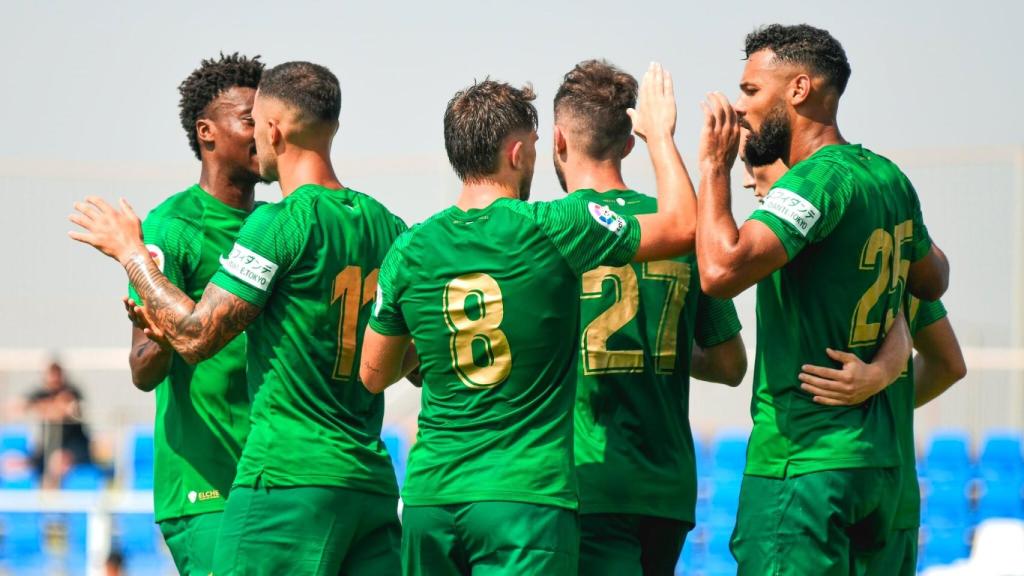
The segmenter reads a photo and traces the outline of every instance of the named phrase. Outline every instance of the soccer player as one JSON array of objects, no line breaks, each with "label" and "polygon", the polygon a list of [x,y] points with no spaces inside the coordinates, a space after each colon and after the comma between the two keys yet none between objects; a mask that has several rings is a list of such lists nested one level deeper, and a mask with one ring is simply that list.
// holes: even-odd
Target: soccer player
[{"label": "soccer player", "polygon": [[[580,343],[574,422],[581,533],[579,573],[589,575],[672,574],[688,531],[694,527],[697,486],[694,447],[688,417],[690,376],[737,386],[743,378],[748,363],[733,302],[709,297],[701,293],[695,255],[653,262],[597,267],[583,274]],[[620,163],[634,145],[627,109],[636,105],[637,83],[633,77],[601,60],[578,63],[565,77],[555,97],[554,160],[562,188],[583,200],[626,214],[636,215],[656,212],[657,200],[630,189],[624,182]]]},{"label": "soccer player", "polygon": [[[132,328],[132,345],[129,361],[133,382],[138,389],[156,394],[154,485],[154,513],[179,573],[207,575],[211,571],[215,543],[223,511],[249,427],[249,398],[246,380],[246,342],[244,333],[207,360],[192,366],[170,348],[149,339],[138,325]],[[180,118],[191,148],[202,164],[198,183],[160,203],[141,224],[147,249],[168,281],[193,300],[198,300],[219,265],[218,256],[229,251],[254,204],[254,187],[260,180],[253,136],[252,104],[264,66],[258,59],[234,54],[204,61],[180,84]],[[130,285],[130,300],[126,303],[132,316],[138,295]]]},{"label": "soccer player", "polygon": [[[920,297],[936,299],[948,284],[948,264],[927,235],[914,187],[892,162],[842,138],[836,122],[838,104],[851,72],[842,46],[828,32],[808,26],[771,25],[746,37],[747,62],[735,111],[722,94],[709,95],[699,151],[701,170],[697,254],[703,289],[713,295],[726,298],[758,283],[758,332],[752,416],[754,423],[731,546],[742,574],[859,574],[887,537],[895,510],[891,495],[898,490],[900,454],[889,395],[878,394],[853,407],[835,405],[800,388],[798,377],[803,364],[828,365],[827,348],[851,352],[863,359],[879,359],[889,342],[905,342],[901,348],[910,352],[906,337],[883,340],[891,326],[905,334],[901,305],[905,287]],[[730,209],[729,173],[737,152],[740,122],[752,132],[744,146],[746,158],[757,167],[781,159],[789,169],[741,228],[737,228]],[[892,355],[883,368],[889,382],[906,368],[906,353]]]},{"label": "soccer player", "polygon": [[672,138],[676,111],[670,77],[653,64],[644,81],[638,108],[632,115],[635,131],[646,138],[656,173],[659,198],[658,213],[635,216],[624,214],[575,194],[554,202],[527,203],[534,166],[537,118],[532,91],[485,79],[455,94],[444,115],[445,144],[450,162],[464,184],[458,202],[400,236],[382,267],[375,313],[365,337],[361,375],[366,388],[378,393],[404,375],[403,358],[414,338],[424,384],[418,438],[411,452],[403,495],[403,570],[405,574],[577,574],[578,556],[577,495],[573,462],[572,406],[574,401],[581,275],[599,265],[622,266],[632,260],[659,260],[692,250],[695,203],[692,188]]},{"label": "soccer player", "polygon": [[284,200],[257,208],[241,228],[237,241],[196,303],[166,280],[140,241],[137,219],[123,200],[120,212],[96,197],[75,205],[80,212],[71,219],[87,230],[71,235],[121,262],[146,305],[142,311],[151,331],[164,338],[191,364],[211,356],[245,329],[248,336],[248,379],[255,393],[251,411],[251,428],[223,517],[214,560],[213,574],[393,574],[399,571],[397,489],[393,467],[379,436],[383,410],[383,398],[369,394],[358,381],[360,335],[369,315],[380,262],[405,225],[372,198],[342,185],[330,164],[330,147],[338,126],[341,96],[337,79],[327,68],[306,62],[288,62],[263,72],[253,109],[258,160],[263,179],[279,181]]}]

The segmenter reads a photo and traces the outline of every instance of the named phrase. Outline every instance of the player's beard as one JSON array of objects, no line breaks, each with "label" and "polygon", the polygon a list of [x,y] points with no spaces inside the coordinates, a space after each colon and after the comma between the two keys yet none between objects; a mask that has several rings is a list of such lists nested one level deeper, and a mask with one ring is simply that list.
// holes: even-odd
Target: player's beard
[{"label": "player's beard", "polygon": [[523,176],[519,183],[518,189],[519,199],[525,201],[529,199],[531,191],[531,187],[533,175],[532,167],[530,170],[524,172]]},{"label": "player's beard", "polygon": [[744,157],[754,167],[768,166],[788,154],[791,138],[791,125],[784,106],[780,104],[770,110],[763,122],[759,131],[754,131],[750,125],[744,120],[742,123],[750,132],[744,147]]},{"label": "player's beard", "polygon": [[558,155],[557,151],[553,151],[553,163],[555,172],[560,185],[564,192],[568,192],[564,171],[559,161]]}]

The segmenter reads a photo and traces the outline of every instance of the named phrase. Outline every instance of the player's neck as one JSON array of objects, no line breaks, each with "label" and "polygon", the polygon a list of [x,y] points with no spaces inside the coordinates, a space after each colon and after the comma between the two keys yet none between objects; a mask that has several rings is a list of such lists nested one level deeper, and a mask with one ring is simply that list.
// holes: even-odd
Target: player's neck
[{"label": "player's neck", "polygon": [[328,152],[308,150],[298,150],[287,156],[279,156],[278,161],[278,178],[283,197],[287,197],[298,188],[305,185],[315,185],[330,189],[340,189],[345,188],[337,176],[331,163]]},{"label": "player's neck", "polygon": [[565,166],[564,170],[567,190],[571,192],[586,189],[591,189],[601,193],[611,190],[624,190],[628,189],[623,179],[621,169],[621,161],[587,161],[577,163],[573,166]]},{"label": "player's neck", "polygon": [[247,180],[240,183],[237,178],[232,178],[229,172],[216,163],[203,161],[199,183],[203,190],[218,200],[231,207],[249,212],[254,208],[254,192],[255,182]]},{"label": "player's neck", "polygon": [[479,209],[485,208],[500,198],[506,198],[519,199],[519,191],[514,185],[493,180],[477,180],[464,183],[456,206],[462,210]]},{"label": "player's neck", "polygon": [[825,146],[848,143],[840,133],[836,122],[825,124],[817,122],[810,122],[803,126],[794,126],[793,136],[791,142],[787,166],[791,167],[806,159]]}]

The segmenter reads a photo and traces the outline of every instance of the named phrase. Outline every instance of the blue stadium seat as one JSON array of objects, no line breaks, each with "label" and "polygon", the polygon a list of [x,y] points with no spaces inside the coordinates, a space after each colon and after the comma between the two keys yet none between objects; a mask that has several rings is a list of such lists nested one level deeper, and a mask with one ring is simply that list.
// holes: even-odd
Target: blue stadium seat
[{"label": "blue stadium seat", "polygon": [[927,477],[933,481],[937,480],[942,481],[966,479],[970,478],[973,474],[969,453],[969,437],[965,431],[957,430],[945,430],[933,434],[926,456],[924,469]]},{"label": "blue stadium seat", "polygon": [[138,556],[148,556],[155,555],[158,551],[159,530],[152,514],[119,514],[114,517],[114,531],[118,549],[122,550],[127,558]]},{"label": "blue stadium seat", "polygon": [[62,489],[69,490],[82,490],[95,491],[100,489],[104,486],[105,480],[103,472],[97,467],[90,464],[84,465],[76,465],[62,478],[61,485]]},{"label": "blue stadium seat", "polygon": [[43,528],[43,519],[41,514],[37,513],[9,512],[0,514],[0,531],[4,536],[0,543],[0,557],[12,563],[19,564],[32,564],[42,558]]},{"label": "blue stadium seat", "polygon": [[703,551],[697,551],[698,545],[690,539],[694,536],[694,532],[691,532],[682,550],[674,571],[675,576],[687,576],[699,573],[702,564],[703,556]]},{"label": "blue stadium seat", "polygon": [[137,490],[151,490],[153,486],[153,469],[155,457],[154,439],[152,429],[144,427],[137,427],[132,436],[132,479],[131,486]]},{"label": "blue stadium seat", "polygon": [[1019,432],[1005,431],[994,431],[989,434],[984,443],[978,467],[980,477],[986,482],[1019,482],[1024,481],[1024,458],[1022,454],[1021,436]]},{"label": "blue stadium seat", "polygon": [[410,445],[406,433],[400,428],[393,426],[387,426],[382,429],[381,434],[381,438],[387,449],[394,466],[399,486],[403,486]]},{"label": "blue stadium seat", "polygon": [[6,452],[11,451],[19,452],[26,457],[30,455],[29,436],[28,428],[24,426],[14,425],[9,425],[0,427],[0,455]]},{"label": "blue stadium seat", "polygon": [[748,433],[734,430],[716,434],[712,451],[712,463],[714,476],[717,481],[724,479],[738,479],[742,477],[745,465]]},{"label": "blue stadium seat", "polygon": [[21,470],[15,475],[7,474],[0,478],[0,488],[11,490],[31,490],[38,489],[40,485],[40,480],[38,474],[32,469]]},{"label": "blue stadium seat", "polygon": [[737,514],[741,481],[742,480],[729,475],[723,478],[718,476],[710,488],[709,513],[706,519],[707,527],[717,534],[723,532],[727,534],[731,533]]},{"label": "blue stadium seat", "polygon": [[88,527],[88,515],[84,513],[70,513],[61,515],[53,520],[63,522],[66,530],[67,546],[64,556],[71,558],[85,558],[87,549]]},{"label": "blue stadium seat", "polygon": [[946,565],[969,556],[970,550],[968,537],[970,531],[963,528],[939,529],[929,527],[924,530],[924,538],[921,564],[923,568],[938,565]]},{"label": "blue stadium seat", "polygon": [[1024,500],[1022,500],[1022,491],[1024,487],[1019,479],[1014,481],[1008,479],[1004,481],[983,482],[981,495],[978,502],[977,518],[978,522],[991,518],[1014,518],[1019,519],[1024,518]]}]

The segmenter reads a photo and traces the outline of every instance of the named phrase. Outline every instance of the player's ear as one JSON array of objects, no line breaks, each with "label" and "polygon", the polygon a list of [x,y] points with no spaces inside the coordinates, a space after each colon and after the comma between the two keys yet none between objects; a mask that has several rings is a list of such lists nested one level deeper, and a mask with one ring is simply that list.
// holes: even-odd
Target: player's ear
[{"label": "player's ear", "polygon": [[198,141],[201,146],[209,151],[212,151],[214,146],[214,137],[216,130],[214,123],[207,119],[201,118],[196,121],[195,129]]},{"label": "player's ear", "polygon": [[789,89],[790,105],[797,106],[805,102],[810,95],[812,87],[812,82],[810,77],[805,74],[799,74],[791,81]]},{"label": "player's ear", "polygon": [[507,148],[509,164],[513,169],[518,170],[523,167],[524,155],[523,141],[516,139],[510,142],[510,146]]},{"label": "player's ear", "polygon": [[630,134],[625,144],[621,158],[626,158],[631,152],[634,148],[635,144],[635,135]]},{"label": "player's ear", "polygon": [[273,120],[268,120],[268,133],[271,144],[276,150],[284,140],[282,131],[277,121]]},{"label": "player's ear", "polygon": [[556,124],[553,129],[553,139],[555,152],[560,155],[564,154],[567,148],[567,143],[564,132],[562,131],[561,127]]}]

